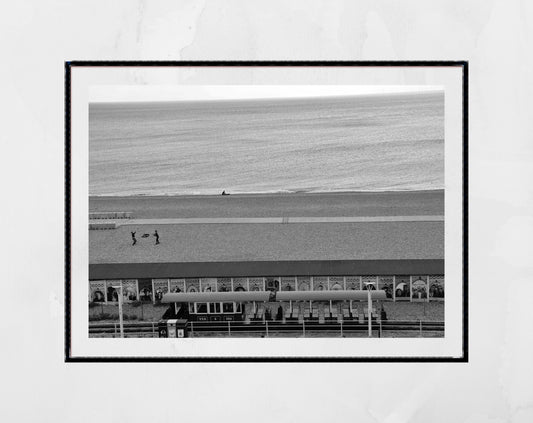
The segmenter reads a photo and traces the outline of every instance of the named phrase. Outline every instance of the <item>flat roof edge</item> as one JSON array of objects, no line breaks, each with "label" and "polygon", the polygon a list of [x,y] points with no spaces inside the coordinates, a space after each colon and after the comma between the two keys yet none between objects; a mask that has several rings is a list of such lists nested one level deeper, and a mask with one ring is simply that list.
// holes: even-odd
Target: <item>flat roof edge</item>
[{"label": "flat roof edge", "polygon": [[306,276],[395,275],[413,275],[418,274],[423,275],[444,274],[444,259],[408,259],[396,260],[354,260],[268,261],[206,262],[162,263],[121,263],[89,264],[89,280],[112,279],[178,278],[223,277],[265,277],[288,276]]}]

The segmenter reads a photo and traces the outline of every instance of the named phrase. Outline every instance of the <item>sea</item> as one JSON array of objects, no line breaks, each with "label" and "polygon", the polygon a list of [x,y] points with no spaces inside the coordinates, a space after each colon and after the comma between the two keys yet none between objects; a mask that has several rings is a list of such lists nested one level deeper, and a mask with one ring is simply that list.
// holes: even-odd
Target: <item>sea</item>
[{"label": "sea", "polygon": [[90,196],[173,195],[204,195],[219,194],[224,190],[228,193],[280,193],[303,192],[432,190],[444,188],[444,92],[427,92],[426,93],[289,99],[228,100],[174,102],[90,103],[89,108],[89,190]]}]

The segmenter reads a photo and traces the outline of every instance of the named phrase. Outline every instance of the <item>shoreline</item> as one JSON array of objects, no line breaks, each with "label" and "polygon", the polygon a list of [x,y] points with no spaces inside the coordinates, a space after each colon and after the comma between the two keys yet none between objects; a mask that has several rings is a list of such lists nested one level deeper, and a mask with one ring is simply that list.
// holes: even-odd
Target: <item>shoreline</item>
[{"label": "shoreline", "polygon": [[94,199],[157,199],[180,198],[202,198],[237,197],[244,198],[242,197],[294,196],[320,196],[329,195],[333,196],[338,195],[367,195],[412,194],[435,193],[440,193],[444,194],[445,188],[438,188],[434,189],[406,190],[372,190],[350,191],[284,191],[262,192],[230,193],[222,197],[221,193],[217,194],[186,194],[182,193],[170,194],[158,194],[154,195],[148,194],[111,194],[89,195],[89,200]]}]

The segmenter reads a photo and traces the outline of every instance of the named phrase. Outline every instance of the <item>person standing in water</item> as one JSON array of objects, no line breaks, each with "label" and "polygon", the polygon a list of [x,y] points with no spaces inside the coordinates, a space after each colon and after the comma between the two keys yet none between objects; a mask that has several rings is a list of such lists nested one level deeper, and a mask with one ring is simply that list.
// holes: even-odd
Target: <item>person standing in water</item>
[{"label": "person standing in water", "polygon": [[156,245],[160,244],[159,240],[159,236],[157,230],[155,230],[154,235],[156,239],[155,245]]},{"label": "person standing in water", "polygon": [[136,232],[131,232],[132,239],[133,241],[132,246],[134,246],[135,245],[137,241],[136,242],[136,238],[135,236]]}]

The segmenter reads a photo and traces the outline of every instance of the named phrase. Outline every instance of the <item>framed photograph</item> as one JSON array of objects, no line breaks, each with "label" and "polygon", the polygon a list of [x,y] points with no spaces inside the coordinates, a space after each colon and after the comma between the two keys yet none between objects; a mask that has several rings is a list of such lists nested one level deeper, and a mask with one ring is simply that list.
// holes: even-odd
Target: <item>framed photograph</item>
[{"label": "framed photograph", "polygon": [[468,362],[468,62],[81,62],[65,63],[65,301],[65,361],[417,361]]}]

